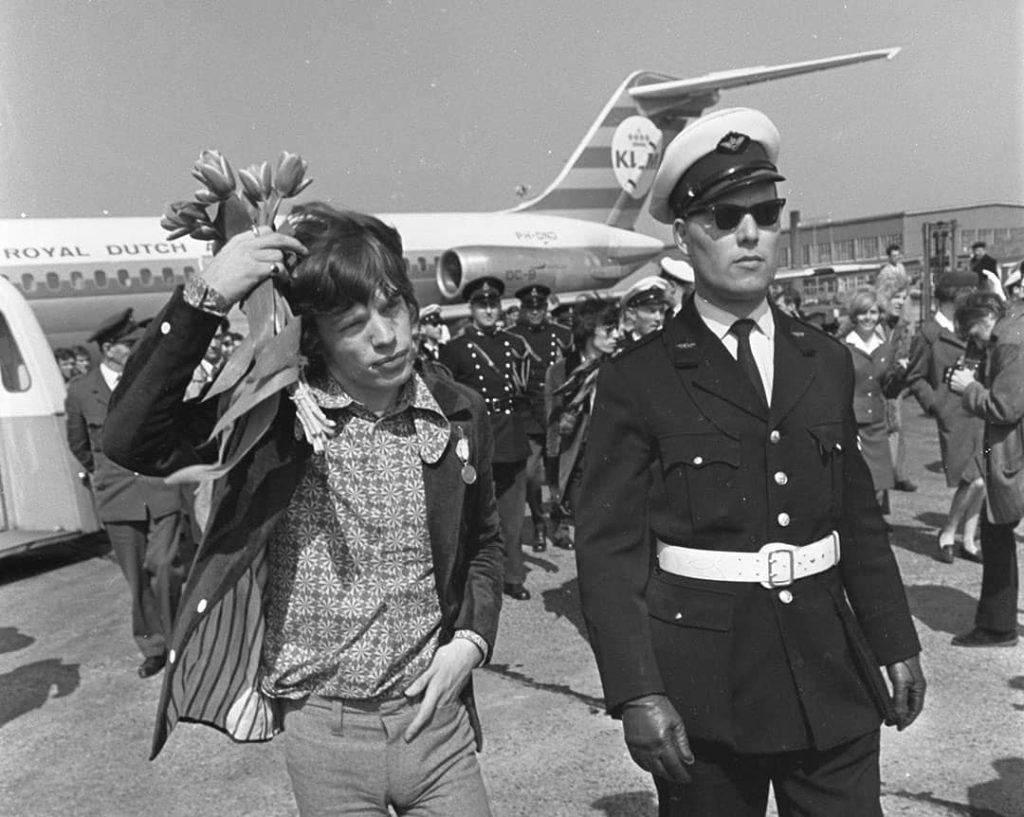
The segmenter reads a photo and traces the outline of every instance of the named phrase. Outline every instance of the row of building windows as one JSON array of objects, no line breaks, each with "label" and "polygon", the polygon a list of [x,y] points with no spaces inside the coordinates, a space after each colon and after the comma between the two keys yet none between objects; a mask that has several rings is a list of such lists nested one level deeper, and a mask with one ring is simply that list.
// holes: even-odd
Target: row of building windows
[{"label": "row of building windows", "polygon": [[[73,290],[84,290],[88,280],[97,288],[107,288],[113,276],[120,287],[130,287],[137,284],[146,287],[151,287],[158,281],[166,286],[172,286],[178,282],[180,277],[173,268],[165,267],[156,272],[144,266],[138,270],[137,276],[133,276],[127,269],[118,269],[112,277],[106,270],[97,269],[91,275],[78,271],[72,271],[67,280]],[[59,291],[65,282],[57,272],[50,271],[42,274],[26,272],[21,275],[20,284],[23,292],[32,293],[43,286],[52,291]],[[195,267],[185,266],[182,271],[186,280],[195,273]]]}]

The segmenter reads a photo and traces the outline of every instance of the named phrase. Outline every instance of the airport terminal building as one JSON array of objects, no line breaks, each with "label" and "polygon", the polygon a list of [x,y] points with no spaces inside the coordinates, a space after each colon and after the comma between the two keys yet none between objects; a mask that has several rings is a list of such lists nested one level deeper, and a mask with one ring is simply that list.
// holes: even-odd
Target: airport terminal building
[{"label": "airport terminal building", "polygon": [[[790,211],[788,227],[783,229],[779,258],[780,280],[790,279],[801,290],[805,300],[823,302],[838,300],[846,293],[871,282],[876,272],[886,261],[886,247],[894,243],[902,247],[905,267],[912,277],[919,280],[926,264],[933,272],[967,266],[973,242],[985,241],[989,254],[997,259],[1005,272],[1024,258],[1024,204],[986,203],[943,209],[891,213],[843,220],[819,219],[802,221],[799,211]],[[798,275],[798,271],[813,269],[823,272],[829,267],[830,273]]]}]

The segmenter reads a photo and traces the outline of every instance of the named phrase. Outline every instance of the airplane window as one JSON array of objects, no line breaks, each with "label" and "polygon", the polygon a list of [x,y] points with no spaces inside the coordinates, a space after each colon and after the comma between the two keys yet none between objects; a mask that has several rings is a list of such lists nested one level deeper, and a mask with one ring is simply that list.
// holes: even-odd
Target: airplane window
[{"label": "airplane window", "polygon": [[84,277],[82,273],[78,271],[72,271],[70,277],[71,285],[73,289],[80,290],[84,288]]},{"label": "airplane window", "polygon": [[52,290],[59,290],[61,285],[59,275],[55,272],[49,272],[46,274],[47,286]]},{"label": "airplane window", "polygon": [[128,271],[125,269],[118,269],[117,274],[118,280],[121,286],[127,287],[131,286],[131,278]]},{"label": "airplane window", "polygon": [[196,273],[195,268],[190,265],[186,265],[183,269],[184,273],[184,277],[186,281],[190,280]]},{"label": "airplane window", "polygon": [[174,272],[172,268],[168,267],[164,267],[161,271],[162,280],[166,284],[173,284],[175,279]]},{"label": "airplane window", "polygon": [[105,288],[108,282],[107,280],[107,276],[104,270],[95,270],[94,275],[94,279],[95,283],[98,287]]},{"label": "airplane window", "polygon": [[151,270],[148,268],[141,268],[139,272],[140,272],[140,278],[142,285],[147,286],[152,286],[153,276]]},{"label": "airplane window", "polygon": [[0,383],[7,392],[26,392],[31,384],[31,378],[23,358],[4,315],[0,313]]},{"label": "airplane window", "polygon": [[22,276],[22,289],[26,292],[34,292],[36,284],[34,277],[31,273],[24,273]]}]

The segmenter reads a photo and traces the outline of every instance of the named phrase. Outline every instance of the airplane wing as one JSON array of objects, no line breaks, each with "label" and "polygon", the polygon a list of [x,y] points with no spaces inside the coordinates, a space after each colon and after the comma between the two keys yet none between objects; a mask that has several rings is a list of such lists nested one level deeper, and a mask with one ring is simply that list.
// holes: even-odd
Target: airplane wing
[{"label": "airplane wing", "polygon": [[629,93],[640,110],[645,116],[651,117],[668,113],[684,113],[697,116],[702,109],[717,103],[719,90],[750,85],[782,78],[880,59],[892,60],[899,52],[900,47],[894,47],[769,67],[761,66],[710,73],[700,77],[641,85],[629,89]]}]

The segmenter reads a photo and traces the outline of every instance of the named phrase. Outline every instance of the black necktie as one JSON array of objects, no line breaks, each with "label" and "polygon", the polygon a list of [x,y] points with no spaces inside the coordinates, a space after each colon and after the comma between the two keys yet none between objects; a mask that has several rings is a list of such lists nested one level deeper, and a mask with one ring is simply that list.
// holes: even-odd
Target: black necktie
[{"label": "black necktie", "polygon": [[768,403],[764,385],[750,346],[750,335],[756,324],[752,319],[741,319],[732,324],[730,331],[736,338],[738,343],[737,354],[737,360],[766,407]]}]

